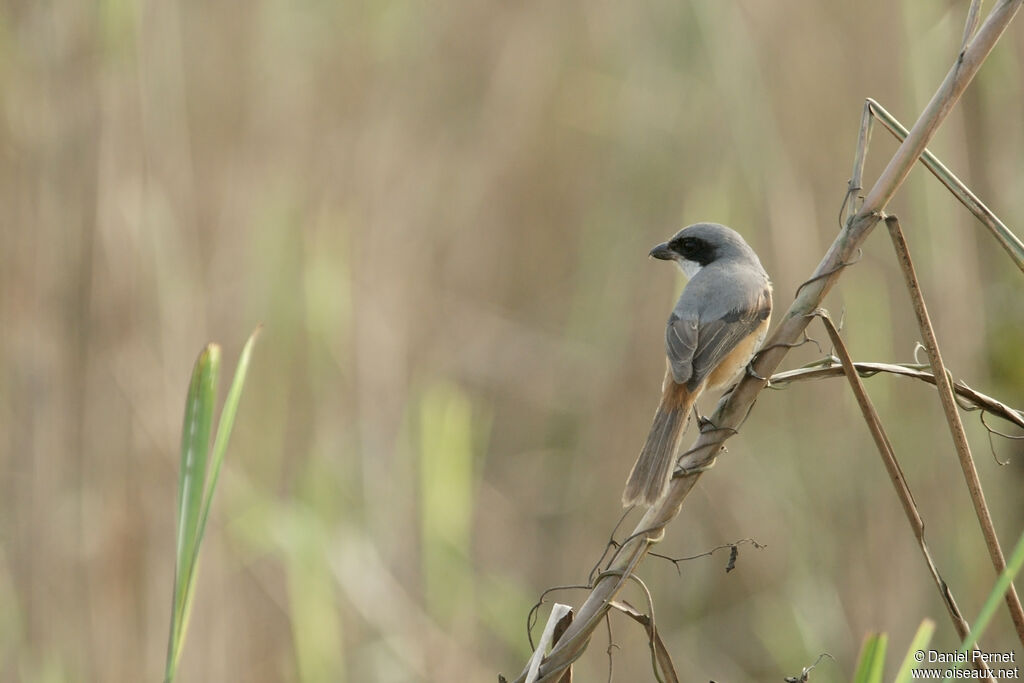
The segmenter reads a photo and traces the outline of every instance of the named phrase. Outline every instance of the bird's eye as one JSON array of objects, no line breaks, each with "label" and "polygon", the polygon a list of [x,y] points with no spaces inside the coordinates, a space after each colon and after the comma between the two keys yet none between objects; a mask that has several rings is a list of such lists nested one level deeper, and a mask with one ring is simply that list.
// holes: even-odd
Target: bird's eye
[{"label": "bird's eye", "polygon": [[679,238],[674,245],[674,250],[682,257],[687,260],[695,262],[702,266],[706,265],[715,259],[715,249],[706,241],[700,237],[690,236]]}]

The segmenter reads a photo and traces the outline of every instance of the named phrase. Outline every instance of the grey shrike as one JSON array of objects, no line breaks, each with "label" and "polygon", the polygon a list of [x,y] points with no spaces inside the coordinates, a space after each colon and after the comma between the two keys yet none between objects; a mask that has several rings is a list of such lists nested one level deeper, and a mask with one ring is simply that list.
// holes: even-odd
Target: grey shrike
[{"label": "grey shrike", "polygon": [[624,505],[653,506],[667,491],[690,410],[703,390],[727,387],[748,364],[766,336],[772,307],[772,287],[768,276],[755,253],[739,234],[725,226],[713,223],[698,223],[682,229],[668,241],[653,248],[649,255],[657,259],[674,261],[689,279],[667,322],[666,345],[668,368],[663,383],[662,396],[645,444],[631,471],[622,497]]}]

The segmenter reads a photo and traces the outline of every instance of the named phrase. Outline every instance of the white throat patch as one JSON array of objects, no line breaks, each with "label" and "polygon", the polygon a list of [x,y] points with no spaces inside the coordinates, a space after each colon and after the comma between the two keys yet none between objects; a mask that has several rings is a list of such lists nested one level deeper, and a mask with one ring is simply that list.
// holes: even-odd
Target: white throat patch
[{"label": "white throat patch", "polygon": [[702,266],[697,262],[685,259],[679,259],[675,261],[680,269],[688,279],[691,279],[701,270]]}]

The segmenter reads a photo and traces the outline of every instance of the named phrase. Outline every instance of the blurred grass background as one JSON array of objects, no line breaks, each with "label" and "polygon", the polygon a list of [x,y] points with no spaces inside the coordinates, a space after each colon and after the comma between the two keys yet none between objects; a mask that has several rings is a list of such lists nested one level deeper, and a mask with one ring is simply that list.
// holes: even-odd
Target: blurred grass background
[{"label": "blurred grass background", "polygon": [[[959,45],[967,2],[527,2],[177,2],[7,2],[0,10],[0,680],[45,682],[157,680],[162,670],[171,597],[178,432],[191,363],[207,340],[220,341],[232,359],[255,324],[264,322],[207,538],[180,680],[305,681],[491,680],[526,663],[525,615],[544,587],[583,581],[618,516],[621,486],[649,425],[663,371],[662,326],[681,281],[670,267],[646,259],[650,246],[697,219],[723,221],[745,233],[775,281],[779,313],[834,237],[865,95],[910,125],[944,75]],[[658,625],[681,670],[695,680],[780,680],[830,651],[814,680],[845,679],[866,630],[887,630],[896,651],[905,648],[922,616],[937,618],[936,647],[954,648],[954,635],[846,385],[836,381],[765,393],[732,450],[700,484],[659,550],[681,556],[750,536],[768,548],[742,547],[735,573],[724,574],[725,553],[683,567],[650,560],[642,571],[656,599]],[[1022,278],[984,231],[920,168],[891,207],[903,220],[949,367],[973,386],[1019,407],[1024,401]],[[932,552],[966,615],[974,616],[994,579],[934,394],[928,387],[880,377],[868,382],[926,521]],[[931,147],[1020,235],[1024,221],[1024,26],[1018,18]],[[829,300],[858,359],[911,361],[916,332],[887,237],[878,232]],[[1024,448],[1000,441],[1001,468],[974,417],[967,420],[996,524],[1007,547],[1021,530]],[[650,660],[641,629],[623,618],[614,622],[616,680],[646,680]],[[605,680],[605,643],[599,637],[577,669],[580,680]],[[1001,613],[983,642],[988,650],[1014,649],[1010,619]],[[877,129],[866,176],[873,179],[896,145]],[[817,357],[807,346],[788,357],[788,367]]]}]

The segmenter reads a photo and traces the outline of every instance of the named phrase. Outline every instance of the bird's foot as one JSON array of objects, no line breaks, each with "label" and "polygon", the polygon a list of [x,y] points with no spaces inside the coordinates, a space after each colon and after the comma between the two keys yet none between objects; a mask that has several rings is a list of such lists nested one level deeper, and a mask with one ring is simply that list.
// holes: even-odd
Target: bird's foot
[{"label": "bird's foot", "polygon": [[674,476],[678,477],[682,477],[704,472],[713,468],[717,461],[717,456],[705,464],[693,467],[686,467],[681,465],[677,466]]},{"label": "bird's foot", "polygon": [[745,374],[757,380],[770,384],[770,379],[761,375],[757,373],[753,366],[755,359],[756,361],[757,355],[745,366]]}]

